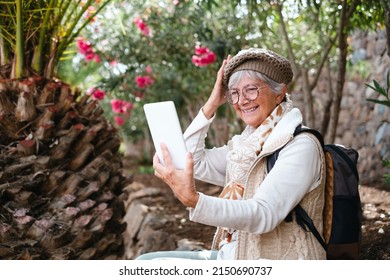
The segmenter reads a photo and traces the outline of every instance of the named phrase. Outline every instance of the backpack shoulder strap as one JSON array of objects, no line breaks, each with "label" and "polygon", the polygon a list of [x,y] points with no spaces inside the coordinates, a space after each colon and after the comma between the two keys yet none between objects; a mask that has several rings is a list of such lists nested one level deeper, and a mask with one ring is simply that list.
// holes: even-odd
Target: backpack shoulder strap
[{"label": "backpack shoulder strap", "polygon": [[348,155],[343,152],[343,150],[336,145],[326,145],[327,149],[333,150],[336,153],[345,161],[354,174],[358,181],[359,181],[359,176],[357,168],[355,164]]},{"label": "backpack shoulder strap", "polygon": [[304,209],[298,204],[293,210],[296,214],[296,220],[299,225],[304,229],[308,228],[326,251],[327,249],[327,245],[315,226],[313,221]]},{"label": "backpack shoulder strap", "polygon": [[[303,128],[302,125],[298,125],[300,126],[297,126],[293,134],[294,138],[295,137],[301,133],[306,132],[313,134],[318,140],[323,148],[324,146],[324,141],[322,136],[321,133],[314,129],[307,128]],[[285,147],[283,146],[277,150],[272,154],[268,156],[267,161],[267,169],[268,173],[270,172],[273,167],[275,163],[278,158],[280,151]]]},{"label": "backpack shoulder strap", "polygon": [[299,125],[294,132],[294,137],[303,132],[307,132],[312,134],[317,138],[320,143],[323,148],[324,146],[324,141],[322,136],[320,132],[314,129],[308,128],[303,128],[301,127],[303,126]]}]

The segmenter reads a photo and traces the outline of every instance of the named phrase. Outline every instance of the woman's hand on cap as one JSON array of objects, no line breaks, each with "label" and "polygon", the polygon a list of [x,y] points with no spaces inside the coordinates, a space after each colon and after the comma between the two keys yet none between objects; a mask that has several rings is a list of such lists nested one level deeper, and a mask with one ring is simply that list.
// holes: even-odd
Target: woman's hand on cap
[{"label": "woman's hand on cap", "polygon": [[214,115],[217,110],[219,106],[223,105],[226,101],[224,97],[225,93],[225,91],[223,83],[223,77],[224,69],[227,63],[230,61],[231,57],[229,54],[226,59],[224,59],[222,64],[217,74],[216,83],[215,81],[214,87],[210,96],[203,108],[203,112],[208,119],[209,119]]}]

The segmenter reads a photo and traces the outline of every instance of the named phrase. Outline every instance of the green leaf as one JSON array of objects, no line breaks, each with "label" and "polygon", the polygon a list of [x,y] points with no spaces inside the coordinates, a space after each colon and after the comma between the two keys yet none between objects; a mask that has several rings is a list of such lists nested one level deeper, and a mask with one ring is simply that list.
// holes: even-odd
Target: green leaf
[{"label": "green leaf", "polygon": [[390,101],[383,100],[371,99],[365,99],[368,101],[375,103],[384,105],[390,107]]},{"label": "green leaf", "polygon": [[386,90],[375,80],[373,80],[373,82],[375,86],[375,90],[382,95],[384,95],[386,97],[387,95]]}]

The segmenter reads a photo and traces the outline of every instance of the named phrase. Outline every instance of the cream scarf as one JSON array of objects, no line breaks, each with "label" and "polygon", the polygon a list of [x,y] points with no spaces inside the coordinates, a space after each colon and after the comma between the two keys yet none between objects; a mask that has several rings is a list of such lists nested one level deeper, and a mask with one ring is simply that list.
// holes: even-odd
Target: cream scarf
[{"label": "cream scarf", "polygon": [[286,100],[288,101],[280,103],[256,130],[252,126],[247,126],[242,133],[242,134],[234,136],[228,143],[229,151],[227,155],[227,166],[226,185],[221,194],[220,193],[220,198],[233,199],[242,199],[244,191],[244,185],[247,178],[247,173],[251,165],[262,150],[263,145],[274,128],[283,116],[292,109],[292,101],[290,100],[288,94]]}]

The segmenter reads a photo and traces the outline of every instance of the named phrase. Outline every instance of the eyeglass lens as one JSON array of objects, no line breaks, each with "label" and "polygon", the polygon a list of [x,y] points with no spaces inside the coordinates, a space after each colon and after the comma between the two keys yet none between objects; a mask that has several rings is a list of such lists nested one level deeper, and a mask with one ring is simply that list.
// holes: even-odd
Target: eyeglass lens
[{"label": "eyeglass lens", "polygon": [[[251,101],[255,100],[258,96],[259,92],[259,88],[256,86],[252,85],[248,85],[242,89],[242,93],[243,97],[249,101]],[[240,95],[239,89],[229,89],[226,94],[226,97],[229,103],[233,104],[233,105],[238,103]]]}]

